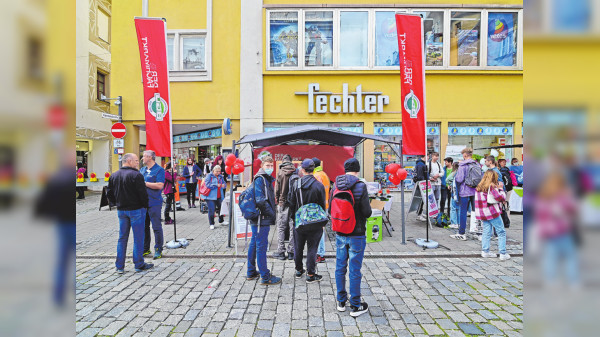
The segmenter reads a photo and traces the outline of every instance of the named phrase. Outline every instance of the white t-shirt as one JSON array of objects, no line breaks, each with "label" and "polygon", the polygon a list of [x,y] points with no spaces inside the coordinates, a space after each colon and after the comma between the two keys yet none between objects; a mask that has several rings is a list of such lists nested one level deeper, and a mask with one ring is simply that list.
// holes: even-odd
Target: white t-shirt
[{"label": "white t-shirt", "polygon": [[[440,162],[431,162],[431,167],[429,176],[432,177],[438,174],[440,175],[436,180],[432,181],[432,185],[441,185],[441,178],[443,175],[442,166],[438,163]],[[430,163],[427,163],[428,168]]]},{"label": "white t-shirt", "polygon": [[187,166],[188,170],[188,171],[190,175],[190,177],[189,177],[187,182],[189,183],[193,183],[193,177],[192,173],[194,172],[194,167],[193,165],[189,165]]}]

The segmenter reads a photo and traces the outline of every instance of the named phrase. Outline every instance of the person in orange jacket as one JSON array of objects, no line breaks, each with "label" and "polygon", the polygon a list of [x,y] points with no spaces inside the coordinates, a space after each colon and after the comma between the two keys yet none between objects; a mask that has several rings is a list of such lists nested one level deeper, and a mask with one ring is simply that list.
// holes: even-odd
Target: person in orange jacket
[{"label": "person in orange jacket", "polygon": [[[314,176],[318,181],[322,183],[325,189],[326,199],[326,211],[328,210],[329,196],[330,192],[331,182],[327,174],[323,170],[322,163],[320,159],[316,157],[312,159],[315,165]],[[317,263],[321,263],[325,262],[325,257],[324,259],[325,251],[325,229],[324,231],[318,248],[317,255]]]}]

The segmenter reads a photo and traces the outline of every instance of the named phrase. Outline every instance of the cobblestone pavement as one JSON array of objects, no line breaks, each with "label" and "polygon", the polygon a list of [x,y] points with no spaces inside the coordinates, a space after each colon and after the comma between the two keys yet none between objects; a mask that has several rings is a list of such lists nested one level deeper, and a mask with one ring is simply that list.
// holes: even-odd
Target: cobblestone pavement
[{"label": "cobblestone pavement", "polygon": [[[522,216],[513,214],[509,237],[509,251],[515,256],[507,261],[474,257],[481,251],[478,240],[460,241],[446,239],[452,230],[433,228],[431,238],[439,241],[443,248],[424,251],[413,243],[401,244],[400,207],[396,203],[392,210],[392,222],[397,223],[393,238],[385,234],[383,242],[368,244],[362,271],[362,297],[370,306],[369,312],[355,319],[348,312],[338,313],[335,307],[335,258],[328,258],[326,263],[318,264],[318,273],[325,276],[320,283],[306,284],[304,279],[295,280],[293,261],[267,260],[274,275],[283,276],[283,284],[266,287],[255,281],[245,281],[246,259],[234,256],[235,250],[226,246],[227,228],[223,225],[212,231],[208,229],[207,216],[194,209],[178,213],[177,236],[193,239],[187,249],[166,250],[163,259],[155,261],[155,269],[141,273],[134,273],[131,258],[127,258],[125,275],[115,274],[114,259],[118,231],[116,211],[98,210],[99,194],[89,194],[85,200],[77,202],[76,331],[78,336],[341,336],[424,336],[431,335],[464,336],[476,335],[521,336],[523,324],[523,267],[521,235]],[[424,236],[424,224],[415,220],[407,219],[407,238]],[[331,232],[327,244],[328,257],[334,255]],[[165,240],[171,240],[173,233],[172,226],[165,226]],[[271,230],[270,253],[276,247],[276,241]],[[241,256],[244,241],[238,243]],[[219,270],[211,273],[211,267]],[[492,249],[497,247],[493,240]]]}]

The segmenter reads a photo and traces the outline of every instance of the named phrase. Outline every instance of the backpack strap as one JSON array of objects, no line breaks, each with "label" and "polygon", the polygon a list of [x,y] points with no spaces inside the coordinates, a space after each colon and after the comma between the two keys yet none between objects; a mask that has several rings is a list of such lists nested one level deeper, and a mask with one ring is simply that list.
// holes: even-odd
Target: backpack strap
[{"label": "backpack strap", "polygon": [[297,187],[297,191],[299,192],[299,197],[301,205],[302,208],[303,204],[301,188],[301,180],[300,182],[301,178],[297,179],[296,183]]}]

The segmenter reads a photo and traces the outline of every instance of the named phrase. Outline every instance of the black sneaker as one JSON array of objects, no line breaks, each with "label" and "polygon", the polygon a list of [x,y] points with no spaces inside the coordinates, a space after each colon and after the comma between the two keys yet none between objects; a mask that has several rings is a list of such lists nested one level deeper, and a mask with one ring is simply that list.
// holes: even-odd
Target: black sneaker
[{"label": "black sneaker", "polygon": [[258,279],[259,277],[260,279],[260,275],[257,271],[257,273],[253,274],[253,276],[247,276],[247,280],[249,281]]},{"label": "black sneaker", "polygon": [[293,260],[294,258],[294,253],[288,253],[288,260]]},{"label": "black sneaker", "polygon": [[323,277],[321,275],[315,274],[311,276],[307,275],[306,279],[307,283],[312,283],[321,281]]},{"label": "black sneaker", "polygon": [[140,272],[148,270],[153,268],[155,266],[151,263],[147,263],[143,265],[142,268],[136,268],[135,270],[136,272]]},{"label": "black sneaker", "polygon": [[359,307],[351,306],[351,310],[350,315],[353,317],[357,317],[364,313],[368,311],[368,304],[364,302],[362,302]]},{"label": "black sneaker", "polygon": [[285,252],[281,253],[275,252],[277,253],[273,253],[273,257],[278,259],[281,260],[286,260]]},{"label": "black sneaker", "polygon": [[304,268],[302,271],[296,271],[295,276],[298,279],[300,279],[303,275],[305,272]]},{"label": "black sneaker", "polygon": [[261,281],[261,285],[275,285],[281,283],[282,279],[278,277],[271,275],[271,276],[268,281],[263,280]]},{"label": "black sneaker", "polygon": [[346,310],[345,305],[346,307],[346,301],[340,302],[341,301],[336,301],[337,305],[337,310],[340,312],[345,312]]}]

